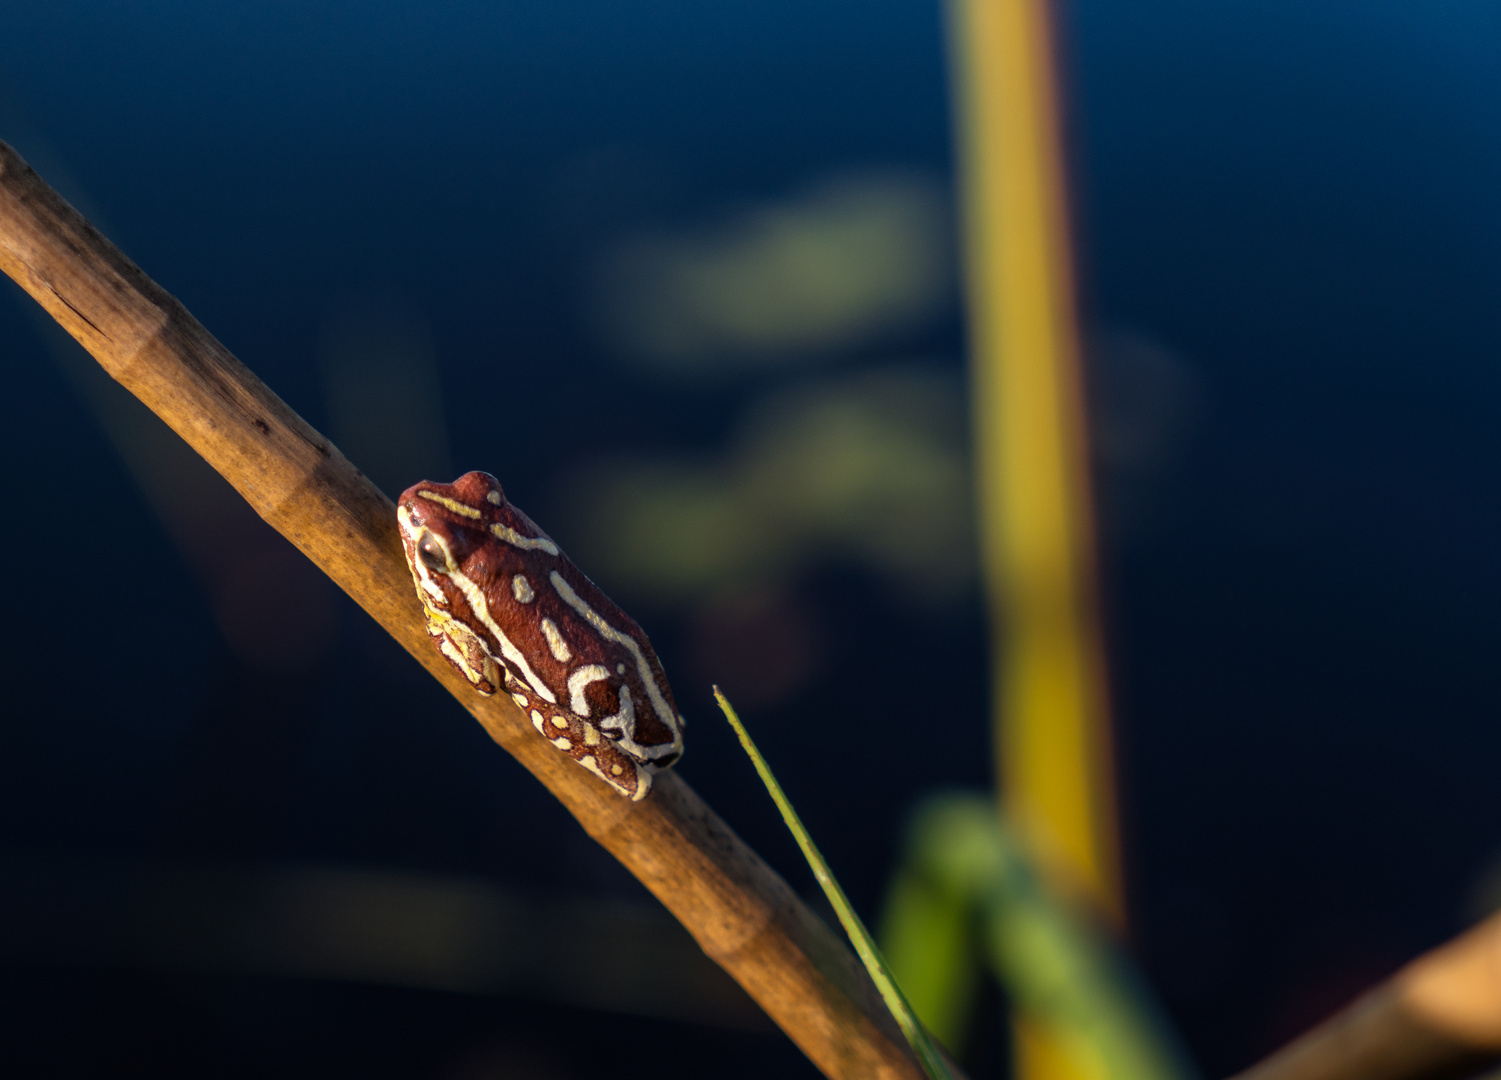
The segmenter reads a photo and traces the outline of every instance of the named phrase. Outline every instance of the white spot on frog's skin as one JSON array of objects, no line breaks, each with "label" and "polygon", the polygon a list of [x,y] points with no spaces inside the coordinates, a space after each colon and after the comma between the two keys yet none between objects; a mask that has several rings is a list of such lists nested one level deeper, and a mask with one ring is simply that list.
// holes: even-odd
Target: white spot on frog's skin
[{"label": "white spot on frog's skin", "polygon": [[567,751],[572,749],[572,741],[566,737],[560,737],[552,740],[554,746],[561,750]]},{"label": "white spot on frog's skin", "polygon": [[601,741],[601,737],[597,729],[593,725],[587,724],[584,727],[584,745],[590,747],[598,745]]},{"label": "white spot on frog's skin", "polygon": [[546,732],[544,726],[543,718],[540,712],[533,710],[530,715],[534,726],[538,732],[545,736]]},{"label": "white spot on frog's skin", "polygon": [[512,528],[499,523],[490,525],[490,532],[497,538],[523,550],[539,550],[556,557],[559,553],[559,549],[551,540],[544,538],[533,538],[525,537]]},{"label": "white spot on frog's skin", "polygon": [[616,665],[616,670],[617,674],[624,674],[626,670],[626,666],[622,663]]},{"label": "white spot on frog's skin", "polygon": [[542,630],[550,650],[555,659],[561,662],[566,662],[571,659],[572,654],[568,644],[564,640],[556,624],[550,619],[543,619],[542,624]]},{"label": "white spot on frog's skin", "polygon": [[443,506],[451,511],[476,520],[481,517],[481,512],[477,509],[455,500],[429,491],[424,490],[417,492],[418,496]]},{"label": "white spot on frog's skin", "polygon": [[517,670],[543,700],[551,704],[556,704],[556,697],[531,668],[524,656],[491,618],[482,590],[462,574],[454,572],[449,575],[463,594],[475,616],[494,636],[500,646],[504,659]]},{"label": "white spot on frog's skin", "polygon": [[517,574],[512,578],[512,588],[513,594],[517,601],[524,604],[530,604],[535,598],[535,593],[525,575]]},{"label": "white spot on frog's skin", "polygon": [[[611,626],[591,607],[576,592],[556,570],[549,574],[551,584],[560,597],[591,624],[602,637],[622,645],[630,651],[636,663],[638,674],[657,716],[674,736],[673,743],[655,747],[648,751],[634,742],[634,732],[628,729],[621,743],[639,759],[681,751],[681,735],[676,715],[667,705],[666,700],[656,682],[640,646],[635,639]],[[625,710],[622,687],[622,715]],[[572,696],[572,681],[570,677],[570,693]]]},{"label": "white spot on frog's skin", "polygon": [[503,501],[503,497],[500,491],[492,489],[487,493],[486,498],[491,504],[497,506],[501,505]]},{"label": "white spot on frog's skin", "polygon": [[[590,716],[590,708],[584,697],[584,690],[591,683],[609,678],[609,671],[600,664],[582,666],[570,674],[567,683],[571,710],[578,716],[586,718]],[[622,685],[622,694],[629,693]]]},{"label": "white spot on frog's skin", "polygon": [[568,726],[568,720],[560,715],[551,717],[551,721],[553,725],[561,729],[566,729]]},{"label": "white spot on frog's skin", "polygon": [[525,709],[529,707],[529,700],[525,695],[518,693],[513,693],[511,696],[520,708]]},{"label": "white spot on frog's skin", "polygon": [[634,769],[637,784],[635,792],[631,793],[629,788],[617,779],[623,774],[624,768],[618,764],[613,764],[609,775],[601,768],[593,755],[587,755],[578,762],[622,793],[631,795],[633,801],[641,801],[651,789],[651,773],[638,768]]}]

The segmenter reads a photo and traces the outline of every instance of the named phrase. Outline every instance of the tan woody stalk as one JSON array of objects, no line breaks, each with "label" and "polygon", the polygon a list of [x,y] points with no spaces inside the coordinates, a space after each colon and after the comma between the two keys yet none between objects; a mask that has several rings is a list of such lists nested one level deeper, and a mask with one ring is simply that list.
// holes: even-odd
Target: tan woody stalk
[{"label": "tan woody stalk", "polygon": [[373,617],[469,710],[497,742],[542,781],[593,837],[648,887],[828,1077],[919,1080],[923,1075],[877,993],[851,953],[787,886],[682,780],[670,772],[657,778],[653,796],[633,805],[540,741],[509,697],[480,698],[433,650],[401,551],[393,504],[325,438],[288,407],[167,293],[141,271],[31,170],[11,148],[0,142],[0,267],[46,309],[109,373],[158,415],[234,486],[260,515],[292,542]]},{"label": "tan woody stalk", "polygon": [[[1454,939],[1421,956],[1331,1017],[1233,1080],[1443,1080],[1474,1075],[1501,1062],[1501,915],[1499,911]],[[1490,1072],[1484,1080],[1494,1080],[1500,1073]]]}]

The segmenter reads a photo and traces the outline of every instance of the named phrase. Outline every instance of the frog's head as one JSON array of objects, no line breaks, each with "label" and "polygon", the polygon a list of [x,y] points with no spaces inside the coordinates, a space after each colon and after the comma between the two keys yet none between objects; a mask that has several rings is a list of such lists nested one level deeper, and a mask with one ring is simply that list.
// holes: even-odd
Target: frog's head
[{"label": "frog's head", "polygon": [[398,502],[398,520],[406,558],[427,617],[429,632],[438,642],[440,650],[483,694],[493,693],[498,683],[498,668],[490,647],[465,624],[473,619],[466,600],[475,588],[470,557],[487,543],[487,522],[499,507],[507,505],[499,482],[489,474],[475,471],[448,485],[423,481],[404,491]]},{"label": "frog's head", "polygon": [[436,601],[442,601],[437,593],[422,584],[436,576],[451,576],[458,572],[471,553],[486,542],[488,520],[497,508],[507,503],[498,480],[486,473],[474,471],[449,484],[422,481],[404,491],[398,502],[398,516],[407,557],[421,589]]}]

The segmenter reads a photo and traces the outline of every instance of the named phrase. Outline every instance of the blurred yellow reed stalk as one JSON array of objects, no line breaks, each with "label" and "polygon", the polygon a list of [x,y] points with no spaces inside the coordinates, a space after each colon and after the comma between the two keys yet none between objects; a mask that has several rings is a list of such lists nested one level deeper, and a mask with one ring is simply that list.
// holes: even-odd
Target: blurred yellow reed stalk
[{"label": "blurred yellow reed stalk", "polygon": [[[1091,905],[1118,925],[1123,919],[1103,651],[1099,623],[1083,400],[1052,30],[1045,0],[951,0],[950,18],[957,104],[982,549],[994,635],[996,752],[1004,809],[1036,858],[1051,889]],[[1097,1068],[1066,1051],[1063,1037],[1030,1015],[1017,1016],[1017,1074],[1025,1080],[1070,1080],[1095,1074]]]}]

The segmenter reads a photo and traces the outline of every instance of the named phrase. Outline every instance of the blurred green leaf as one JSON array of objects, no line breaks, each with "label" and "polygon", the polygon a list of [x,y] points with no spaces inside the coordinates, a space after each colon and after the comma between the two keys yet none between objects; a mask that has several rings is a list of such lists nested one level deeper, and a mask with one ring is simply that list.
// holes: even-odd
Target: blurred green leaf
[{"label": "blurred green leaf", "polygon": [[951,1047],[959,1045],[973,1009],[977,963],[983,958],[1017,1004],[1059,1032],[1090,1073],[1116,1080],[1188,1080],[1194,1073],[1147,992],[1104,931],[1048,893],[1000,819],[992,799],[984,795],[948,794],[928,798],[912,815],[906,849],[887,906],[882,935],[894,976],[911,989],[918,1016]]},{"label": "blurred green leaf", "polygon": [[981,969],[975,945],[976,922],[970,898],[947,892],[932,880],[904,870],[898,873],[888,896],[879,936],[888,965],[905,991],[917,1015],[930,1032],[954,1053],[961,1055],[972,1018]]}]

